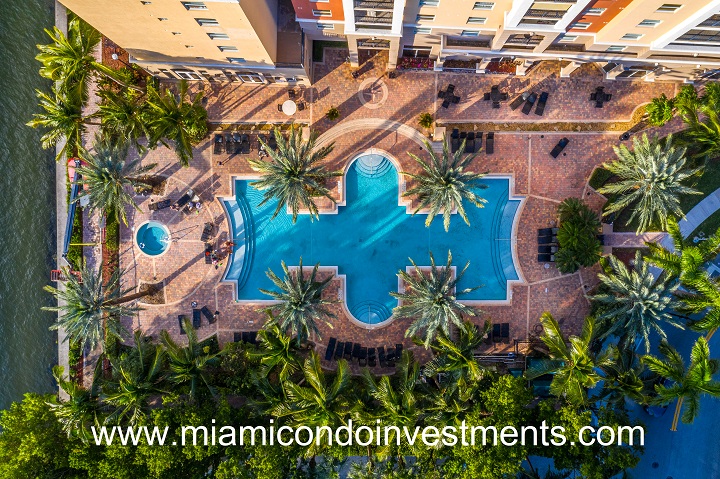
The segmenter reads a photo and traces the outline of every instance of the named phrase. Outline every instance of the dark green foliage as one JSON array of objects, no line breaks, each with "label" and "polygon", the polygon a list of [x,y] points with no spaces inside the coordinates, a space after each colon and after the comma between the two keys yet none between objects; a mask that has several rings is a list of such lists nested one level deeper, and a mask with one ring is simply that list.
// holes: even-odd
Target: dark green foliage
[{"label": "dark green foliage", "polygon": [[335,121],[336,120],[340,117],[340,113],[339,109],[333,106],[331,106],[326,113],[326,118],[331,121]]},{"label": "dark green foliage", "polygon": [[317,40],[313,40],[312,48],[313,50],[312,56],[313,58],[313,62],[324,62],[324,48],[330,48],[347,49],[349,44],[345,41],[337,41]]},{"label": "dark green foliage", "polygon": [[666,97],[664,93],[659,97],[653,98],[651,102],[646,108],[648,115],[648,123],[655,126],[661,126],[668,122],[673,117],[674,109],[674,100]]},{"label": "dark green foliage", "polygon": [[597,238],[600,226],[600,222],[597,216],[583,201],[576,198],[568,198],[559,205],[558,212],[560,224],[557,236],[559,245],[558,251],[554,259],[559,270],[564,273],[574,273],[581,267],[589,267],[595,264],[600,259],[601,247],[600,242]]},{"label": "dark green foliage", "polygon": [[432,128],[434,121],[432,114],[426,112],[419,115],[418,120],[420,126],[427,129]]},{"label": "dark green foliage", "polygon": [[590,179],[588,183],[590,187],[596,190],[604,185],[613,175],[613,173],[601,167],[597,167],[593,172]]}]

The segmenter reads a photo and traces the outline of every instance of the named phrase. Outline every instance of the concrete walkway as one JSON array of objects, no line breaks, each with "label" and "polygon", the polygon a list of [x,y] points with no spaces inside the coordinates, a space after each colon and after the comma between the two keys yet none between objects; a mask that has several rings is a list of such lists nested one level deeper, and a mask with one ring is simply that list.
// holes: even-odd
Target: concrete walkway
[{"label": "concrete walkway", "polygon": [[[684,238],[689,235],[709,217],[714,213],[720,209],[720,188],[719,188],[707,196],[690,210],[686,215],[686,218],[679,222],[680,230]],[[670,250],[674,249],[671,238],[668,236],[659,243]]]},{"label": "concrete walkway", "polygon": [[661,232],[648,232],[638,235],[633,232],[615,232],[604,234],[604,246],[607,246],[617,248],[643,248],[647,242],[663,242],[667,236],[667,233]]}]

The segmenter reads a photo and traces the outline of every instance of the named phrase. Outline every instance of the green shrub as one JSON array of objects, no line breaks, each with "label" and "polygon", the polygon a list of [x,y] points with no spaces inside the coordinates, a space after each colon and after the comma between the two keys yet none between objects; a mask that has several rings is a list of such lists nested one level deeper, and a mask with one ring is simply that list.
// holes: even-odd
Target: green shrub
[{"label": "green shrub", "polygon": [[670,120],[672,119],[674,112],[674,99],[668,99],[664,93],[659,97],[653,98],[651,102],[646,108],[648,116],[648,121],[651,125],[658,126],[662,126]]},{"label": "green shrub", "polygon": [[601,224],[597,214],[590,209],[583,201],[576,198],[568,198],[559,205],[558,210],[560,221],[559,231],[557,235],[559,247],[555,259],[557,268],[563,273],[574,273],[581,267],[590,267],[599,261],[602,248],[597,236]]},{"label": "green shrub", "polygon": [[337,120],[340,116],[340,112],[339,111],[336,107],[332,106],[331,106],[326,113],[326,118],[332,121],[333,121]]},{"label": "green shrub", "polygon": [[418,120],[420,126],[427,129],[433,128],[432,127],[434,123],[434,120],[431,114],[427,112],[420,114]]},{"label": "green shrub", "polygon": [[106,224],[105,232],[106,246],[109,251],[114,252],[119,251],[120,236],[119,235],[119,223],[114,216],[112,218],[108,218]]},{"label": "green shrub", "polygon": [[592,175],[589,181],[589,186],[596,190],[604,185],[613,175],[613,173],[606,169],[601,167],[599,167],[594,170]]}]

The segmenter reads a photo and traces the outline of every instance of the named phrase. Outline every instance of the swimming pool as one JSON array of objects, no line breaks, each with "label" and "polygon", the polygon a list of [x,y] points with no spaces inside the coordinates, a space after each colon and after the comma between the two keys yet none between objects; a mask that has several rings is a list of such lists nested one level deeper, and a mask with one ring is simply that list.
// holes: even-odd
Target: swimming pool
[{"label": "swimming pool", "polygon": [[170,232],[166,226],[156,221],[147,221],[138,227],[136,235],[136,243],[141,252],[149,256],[156,257],[166,253],[170,245]]},{"label": "swimming pool", "polygon": [[307,267],[319,262],[322,267],[337,267],[337,273],[346,277],[346,291],[339,294],[354,318],[363,324],[374,325],[387,321],[398,301],[388,294],[398,289],[397,271],[409,266],[408,256],[419,265],[429,265],[429,250],[433,253],[438,264],[446,263],[448,250],[452,251],[454,265],[460,268],[469,260],[470,266],[459,284],[459,288],[483,286],[462,298],[468,302],[505,302],[510,299],[509,283],[520,280],[513,256],[513,225],[523,198],[510,197],[511,178],[505,177],[487,177],[482,181],[489,187],[479,192],[488,202],[484,208],[465,205],[471,226],[467,226],[458,215],[453,215],[449,232],[444,231],[441,216],[427,229],[424,224],[426,214],[411,216],[405,206],[398,202],[398,175],[396,165],[385,156],[367,154],[357,157],[347,169],[343,185],[346,205],[339,206],[337,214],[322,214],[319,221],[311,221],[308,215],[301,215],[293,226],[290,214],[282,211],[274,220],[270,220],[277,203],[273,200],[259,208],[263,193],[250,186],[251,180],[235,179],[235,197],[222,200],[237,247],[226,272],[225,280],[237,282],[237,300],[255,302],[269,299],[257,289],[274,289],[273,285],[264,273],[269,268],[280,275],[282,259],[290,266],[297,265],[300,256]]}]

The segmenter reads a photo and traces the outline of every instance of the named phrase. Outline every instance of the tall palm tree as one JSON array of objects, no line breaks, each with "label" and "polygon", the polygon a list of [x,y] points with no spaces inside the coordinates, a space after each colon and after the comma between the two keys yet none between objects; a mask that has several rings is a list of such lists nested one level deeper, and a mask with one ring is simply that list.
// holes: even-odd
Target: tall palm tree
[{"label": "tall palm tree", "polygon": [[664,340],[659,344],[659,351],[665,358],[663,359],[648,355],[643,357],[643,361],[650,370],[671,381],[671,385],[657,384],[655,390],[658,396],[655,402],[659,404],[667,404],[676,399],[678,400],[671,428],[672,432],[677,430],[677,425],[684,402],[688,402],[682,416],[682,422],[687,424],[692,423],[699,413],[700,398],[704,395],[720,397],[720,382],[712,380],[720,367],[720,361],[710,358],[710,353],[707,341],[702,337],[693,345],[690,356],[690,364],[686,367],[680,354]]},{"label": "tall palm tree", "polygon": [[281,331],[297,336],[298,345],[306,340],[312,332],[319,335],[318,322],[323,322],[332,328],[329,319],[337,317],[330,310],[328,306],[339,301],[322,298],[323,292],[333,278],[329,276],[321,281],[316,280],[319,263],[314,266],[309,276],[304,272],[302,258],[300,258],[299,265],[294,271],[290,272],[284,261],[281,262],[284,278],[280,278],[270,269],[266,272],[267,276],[280,291],[260,289],[261,292],[280,302],[276,309],[278,313],[270,317],[271,324],[277,324]]},{"label": "tall palm tree", "polygon": [[452,339],[441,331],[430,345],[431,350],[435,353],[435,357],[423,367],[426,376],[434,376],[440,373],[456,374],[461,378],[466,378],[471,381],[476,381],[482,378],[485,369],[474,357],[474,351],[480,346],[491,327],[491,323],[486,320],[482,331],[470,321],[466,321],[457,329],[458,337],[457,341]]},{"label": "tall palm tree", "polygon": [[187,346],[179,346],[165,329],[161,331],[160,338],[165,350],[169,367],[167,378],[170,383],[177,386],[188,386],[189,396],[195,400],[199,395],[198,386],[204,385],[211,395],[215,395],[215,389],[212,385],[209,375],[210,368],[218,363],[222,352],[212,353],[206,350],[198,341],[197,335],[189,319],[186,318],[184,324],[188,342]]},{"label": "tall palm tree", "polygon": [[[423,396],[418,386],[420,373],[419,366],[415,360],[412,352],[405,350],[396,366],[396,372],[393,377],[383,376],[377,379],[366,368],[363,373],[368,394],[374,399],[374,404],[369,406],[365,418],[369,424],[379,419],[383,424],[395,426],[401,429],[406,426],[411,431],[419,423],[422,417],[423,408],[421,403]],[[388,443],[378,449],[378,456],[382,459],[387,458],[391,452],[396,450],[397,446],[393,444],[396,440],[394,431],[390,430]]]},{"label": "tall palm tree", "polygon": [[44,310],[61,312],[61,315],[51,329],[64,329],[67,334],[67,340],[78,342],[85,348],[93,349],[98,345],[105,346],[106,335],[112,335],[119,338],[125,330],[120,323],[121,316],[133,316],[140,308],[127,304],[153,292],[151,289],[139,293],[129,294],[132,288],[124,289],[121,285],[121,272],[117,269],[105,283],[100,271],[96,272],[89,268],[83,268],[79,278],[65,269],[63,274],[67,277],[62,290],[48,285],[43,288],[55,296],[61,305],[53,307],[43,307]]},{"label": "tall palm tree", "polygon": [[49,403],[58,419],[64,432],[70,437],[75,435],[85,441],[89,439],[91,426],[99,427],[103,420],[103,413],[97,389],[97,383],[94,379],[91,386],[88,390],[75,381],[66,379],[64,375],[64,369],[60,366],[55,366],[52,370],[54,378],[60,388],[68,395],[69,400],[58,403]]},{"label": "tall palm tree", "polygon": [[596,319],[610,323],[603,337],[615,334],[621,338],[620,343],[624,348],[633,349],[639,340],[644,345],[646,354],[650,351],[650,334],[654,331],[662,338],[667,338],[662,326],[663,322],[683,330],[683,326],[667,311],[678,306],[672,295],[679,285],[655,277],[642,257],[641,253],[637,250],[632,270],[611,254],[607,259],[609,268],[597,276],[607,291],[589,296],[590,299],[605,306]]},{"label": "tall palm tree", "polygon": [[298,343],[291,336],[287,335],[275,324],[272,324],[258,332],[259,346],[257,350],[248,351],[248,357],[260,360],[259,374],[264,377],[268,376],[273,370],[277,371],[278,377],[281,382],[287,381],[296,372],[300,370],[301,363]]},{"label": "tall palm tree", "polygon": [[120,219],[127,225],[126,205],[130,205],[140,211],[128,189],[148,183],[140,177],[154,168],[156,164],[141,166],[140,159],[127,160],[128,148],[126,144],[114,142],[110,138],[97,136],[93,148],[95,154],[82,150],[81,155],[86,164],[77,169],[82,178],[79,183],[88,186],[87,192],[82,188],[79,198],[88,197],[90,210],[99,210],[109,217]]},{"label": "tall palm tree", "polygon": [[277,149],[270,148],[261,138],[261,143],[268,155],[268,160],[250,159],[249,162],[253,170],[261,174],[261,179],[251,183],[255,188],[265,191],[260,207],[274,198],[279,202],[271,218],[275,218],[283,209],[290,207],[292,213],[292,219],[295,224],[300,210],[303,209],[309,212],[311,219],[319,219],[319,212],[314,198],[324,197],[335,203],[326,184],[329,179],[343,175],[341,171],[329,171],[321,162],[333,151],[334,143],[316,149],[317,134],[313,133],[307,141],[303,141],[300,128],[292,128],[287,141],[277,127],[274,131]]},{"label": "tall palm tree", "polygon": [[614,345],[609,345],[607,352],[611,361],[601,367],[603,375],[603,388],[597,400],[604,401],[613,406],[624,406],[627,398],[638,404],[644,404],[648,401],[646,394],[652,377],[646,374],[645,368],[633,350],[620,350]]},{"label": "tall palm tree", "polygon": [[113,363],[113,378],[105,384],[103,390],[104,402],[114,407],[114,411],[108,416],[107,421],[120,423],[127,419],[130,424],[135,424],[149,411],[151,402],[159,395],[168,391],[163,388],[164,374],[163,364],[165,355],[161,346],[150,344],[139,329],[134,334],[134,347],[129,354],[116,358]]},{"label": "tall palm tree", "polygon": [[671,120],[673,116],[675,107],[673,99],[668,99],[664,93],[659,97],[653,98],[650,104],[646,105],[646,111],[648,115],[648,123],[654,126],[661,126]]},{"label": "tall palm tree", "polygon": [[401,301],[401,305],[394,308],[393,315],[397,318],[408,318],[414,320],[405,333],[406,337],[413,336],[421,330],[425,330],[423,345],[428,348],[438,330],[442,331],[446,337],[450,337],[450,324],[455,324],[458,328],[463,327],[463,315],[475,316],[475,311],[459,302],[458,298],[477,289],[478,287],[456,290],[457,283],[461,280],[469,265],[469,261],[459,273],[455,275],[452,266],[452,254],[448,250],[448,260],[446,266],[438,268],[435,263],[432,253],[430,253],[430,271],[423,271],[410,257],[409,260],[414,268],[414,272],[409,274],[401,269],[397,274],[406,286],[404,292],[391,292],[390,294]]},{"label": "tall palm tree", "polygon": [[166,140],[172,141],[172,147],[182,166],[188,166],[193,156],[192,147],[197,144],[206,136],[208,131],[207,120],[207,112],[202,104],[203,91],[199,91],[190,99],[188,92],[188,83],[182,79],[178,86],[178,92],[176,96],[169,88],[162,93],[150,82],[147,87],[147,97],[142,113],[144,117],[143,121],[149,134],[148,141],[150,149],[160,144],[170,148],[171,146]]},{"label": "tall palm tree", "polygon": [[60,159],[63,155],[70,156],[74,155],[82,145],[82,136],[88,124],[96,124],[91,119],[82,117],[82,102],[79,95],[72,91],[61,93],[53,86],[52,96],[37,89],[36,94],[40,101],[40,107],[45,111],[33,115],[34,119],[28,122],[28,126],[35,128],[41,127],[47,130],[41,137],[42,147],[46,149],[53,148],[64,139],[65,143],[63,147],[58,153],[56,160]]},{"label": "tall palm tree", "polygon": [[602,166],[620,178],[615,182],[609,183],[598,189],[600,193],[612,195],[604,214],[608,214],[621,211],[632,205],[633,210],[628,220],[629,224],[637,220],[637,233],[648,231],[655,223],[666,230],[669,216],[685,217],[680,206],[680,196],[702,193],[681,183],[700,173],[701,169],[688,169],[686,165],[685,148],[677,148],[672,145],[672,137],[668,136],[663,144],[656,138],[650,141],[645,133],[641,140],[636,137],[633,143],[633,152],[624,145],[613,147],[618,159]]},{"label": "tall palm tree", "polygon": [[711,277],[706,271],[702,270],[690,278],[686,278],[685,284],[686,288],[682,290],[678,290],[676,294],[680,300],[680,306],[677,308],[680,313],[698,315],[696,319],[692,319],[688,321],[688,327],[693,330],[704,333],[706,333],[706,340],[710,340],[720,325],[720,281]]},{"label": "tall palm tree", "polygon": [[440,428],[447,426],[461,427],[463,419],[467,413],[471,411],[474,405],[474,398],[480,383],[464,383],[455,375],[449,374],[441,380],[437,379],[433,388],[429,386],[425,392],[424,419],[426,423],[436,425]]},{"label": "tall palm tree", "polygon": [[422,167],[422,172],[418,174],[407,172],[401,172],[414,180],[417,184],[402,194],[404,197],[411,196],[417,196],[418,205],[413,214],[417,213],[423,209],[430,209],[425,223],[428,227],[437,215],[442,212],[445,231],[448,231],[453,211],[457,211],[466,224],[470,224],[463,205],[464,199],[481,209],[487,201],[476,194],[475,190],[488,188],[479,181],[486,175],[482,173],[473,173],[466,170],[475,157],[475,154],[464,155],[464,146],[454,153],[450,153],[449,142],[445,139],[443,143],[443,151],[442,156],[438,157],[426,139],[425,148],[430,157],[430,161],[426,161],[412,153],[407,153]]},{"label": "tall palm tree", "polygon": [[146,118],[144,96],[133,90],[118,92],[111,89],[100,89],[97,94],[102,98],[98,108],[97,116],[101,122],[101,129],[104,137],[111,138],[121,142],[126,142],[132,145],[141,153],[145,152],[145,147],[139,140],[150,136],[145,122]]},{"label": "tall palm tree", "polygon": [[[276,417],[289,417],[291,424],[307,426],[313,428],[323,426],[336,427],[345,423],[346,419],[357,409],[357,404],[351,401],[351,374],[347,361],[343,360],[338,361],[335,375],[330,380],[322,369],[320,357],[313,350],[303,365],[304,381],[303,385],[288,380],[282,384],[287,400],[270,410],[270,414]],[[315,441],[308,449],[308,455],[315,455],[320,448]]]},{"label": "tall palm tree", "polygon": [[696,89],[689,85],[682,90],[675,102],[679,113],[688,127],[686,134],[694,146],[699,146],[703,154],[710,156],[720,151],[720,117],[718,111],[720,107],[720,89],[717,84],[710,82],[705,85],[705,91],[703,97],[698,97]]},{"label": "tall palm tree", "polygon": [[550,387],[550,392],[557,397],[566,396],[569,402],[576,405],[582,405],[587,404],[587,389],[594,387],[597,383],[603,379],[599,372],[599,368],[609,364],[609,358],[604,355],[597,357],[591,352],[591,344],[594,339],[594,318],[586,317],[580,336],[570,336],[569,341],[564,338],[557,322],[550,313],[546,312],[541,316],[540,320],[544,330],[541,340],[545,343],[549,350],[550,359],[541,360],[526,370],[525,377],[530,381],[546,374],[554,374]]}]

